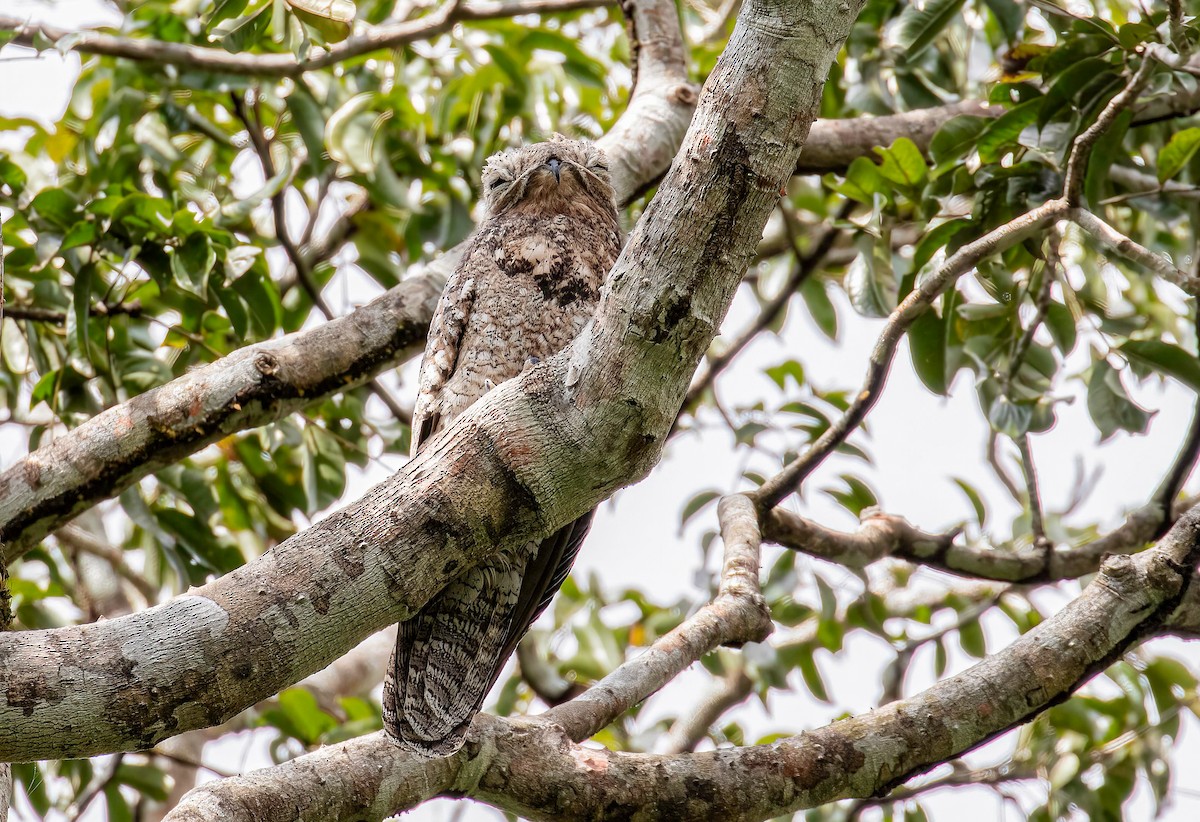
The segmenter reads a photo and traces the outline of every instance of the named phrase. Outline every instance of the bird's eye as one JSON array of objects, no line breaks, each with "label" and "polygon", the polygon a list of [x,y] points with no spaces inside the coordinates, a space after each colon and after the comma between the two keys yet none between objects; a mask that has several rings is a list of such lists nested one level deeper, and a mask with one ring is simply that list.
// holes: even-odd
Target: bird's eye
[{"label": "bird's eye", "polygon": [[498,178],[489,184],[489,189],[494,190],[510,182],[502,178]]}]

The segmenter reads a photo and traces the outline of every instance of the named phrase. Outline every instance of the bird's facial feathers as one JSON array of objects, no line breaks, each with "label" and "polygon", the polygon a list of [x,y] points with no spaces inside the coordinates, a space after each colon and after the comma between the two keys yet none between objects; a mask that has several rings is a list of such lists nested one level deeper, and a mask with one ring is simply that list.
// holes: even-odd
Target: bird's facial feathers
[{"label": "bird's facial feathers", "polygon": [[574,140],[555,134],[551,139],[544,142],[507,150],[491,157],[483,167],[483,193],[489,217],[495,217],[513,210],[539,215],[560,214],[585,204],[605,214],[615,213],[614,195],[609,177],[607,161],[602,150],[591,142]]}]

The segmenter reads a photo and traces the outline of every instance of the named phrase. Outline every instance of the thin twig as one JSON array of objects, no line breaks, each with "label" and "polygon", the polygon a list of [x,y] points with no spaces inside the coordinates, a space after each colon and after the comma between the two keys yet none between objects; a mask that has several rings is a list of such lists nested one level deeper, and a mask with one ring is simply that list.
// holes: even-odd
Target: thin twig
[{"label": "thin twig", "polygon": [[952,624],[922,637],[911,639],[897,647],[895,658],[884,672],[883,692],[879,705],[903,699],[903,680],[912,659],[918,650],[931,643],[940,641],[952,633],[958,632],[968,625],[979,621],[982,615],[996,605],[1008,588],[1001,588],[985,599],[960,612],[957,618]]},{"label": "thin twig", "polygon": [[[1172,510],[1175,502],[1200,456],[1200,393],[1198,393],[1193,405],[1192,418],[1188,433],[1174,462],[1155,495],[1161,504],[1162,512],[1162,523],[1154,538],[1159,538],[1169,530],[1172,520]],[[1192,306],[1197,315],[1193,321],[1200,350],[1200,307]]]},{"label": "thin twig", "polygon": [[550,14],[611,5],[611,0],[527,0],[492,2],[485,0],[464,4],[456,0],[449,0],[436,11],[420,18],[387,25],[370,26],[325,51],[317,51],[314,56],[301,59],[292,54],[229,53],[219,48],[141,38],[126,37],[93,31],[73,32],[11,16],[0,16],[0,30],[16,32],[15,43],[32,47],[36,34],[54,44],[70,37],[69,48],[77,52],[115,57],[217,73],[274,77],[295,77],[378,51],[392,49],[444,33],[460,22],[501,18],[533,13]]},{"label": "thin twig", "polygon": [[1116,229],[1093,213],[1085,209],[1079,208],[1072,211],[1070,218],[1084,231],[1110,250],[1132,262],[1143,267],[1194,296],[1200,296],[1200,279],[1185,272],[1163,257],[1150,251]]},{"label": "thin twig", "polygon": [[95,799],[114,779],[127,753],[121,752],[114,756],[109,773],[103,778],[93,783],[88,790],[73,803],[74,811],[68,818],[73,822],[83,816],[89,806]]},{"label": "thin twig", "polygon": [[727,673],[713,691],[704,697],[700,704],[690,711],[682,714],[675,720],[666,736],[660,752],[667,754],[675,754],[693,751],[709,730],[727,711],[744,701],[753,691],[754,682],[745,672],[744,667],[739,665]]},{"label": "thin twig", "polygon": [[1094,122],[1075,139],[1067,165],[1063,186],[1063,197],[1072,207],[1080,205],[1088,163],[1095,144],[1110,128],[1122,111],[1134,104],[1157,68],[1157,61],[1144,59],[1127,84],[1104,108]]},{"label": "thin twig", "polygon": [[1066,215],[1068,210],[1063,200],[1051,200],[999,227],[959,249],[917,289],[910,293],[890,315],[872,353],[863,385],[848,409],[803,454],[750,494],[761,512],[769,509],[795,490],[804,479],[862,422],[880,396],[900,340],[911,325],[949,285],[971,270],[982,260],[1033,236]]},{"label": "thin twig", "polygon": [[992,468],[998,479],[1017,503],[1023,503],[1023,495],[1019,487],[1000,461],[1000,456],[998,451],[999,439],[998,434],[994,429],[990,429],[986,451],[986,460]]},{"label": "thin twig", "polygon": [[[336,316],[323,297],[313,278],[308,259],[292,239],[286,224],[286,193],[289,188],[285,185],[271,196],[273,218],[277,237],[292,265],[299,283],[316,308],[330,321]],[[272,179],[276,174],[276,169],[270,153],[270,145],[266,137],[260,105],[260,95],[255,91],[253,101],[253,117],[247,109],[243,100],[235,93],[231,94],[233,106],[239,118],[245,126],[262,166],[265,179]],[[382,402],[395,419],[406,425],[411,424],[411,417],[374,377],[367,382],[368,389]]]},{"label": "thin twig", "polygon": [[[67,317],[67,312],[30,306],[7,306],[3,314],[15,320],[22,320],[60,325],[65,324]],[[105,316],[124,315],[132,317],[140,317],[143,311],[143,306],[139,300],[134,300],[127,303],[97,303],[89,306],[89,315],[94,316]]]},{"label": "thin twig", "polygon": [[1045,533],[1044,520],[1036,470],[1027,433],[1022,433],[1019,437],[1015,438],[1021,457],[1022,470],[1027,489],[1027,498],[1030,514],[1030,524],[1034,545],[1041,548],[1046,548],[1052,546]]},{"label": "thin twig", "polygon": [[742,644],[765,639],[774,628],[759,585],[761,538],[757,515],[751,500],[746,495],[734,495],[723,498],[717,509],[725,551],[722,574],[717,596],[710,602],[635,658],[624,663],[577,698],[551,709],[541,716],[544,721],[560,726],[574,742],[586,739],[612,722],[626,710],[656,692],[703,655],[724,644]]},{"label": "thin twig", "polygon": [[1183,20],[1184,14],[1182,0],[1168,0],[1168,14],[1170,38],[1172,47],[1175,51],[1185,61],[1189,58],[1191,51],[1191,46],[1188,39],[1187,30]]},{"label": "thin twig", "polygon": [[83,529],[73,524],[67,524],[54,533],[58,540],[71,548],[105,560],[117,574],[130,583],[143,597],[149,606],[157,603],[161,592],[141,575],[131,569],[126,562],[123,551],[102,541]]}]

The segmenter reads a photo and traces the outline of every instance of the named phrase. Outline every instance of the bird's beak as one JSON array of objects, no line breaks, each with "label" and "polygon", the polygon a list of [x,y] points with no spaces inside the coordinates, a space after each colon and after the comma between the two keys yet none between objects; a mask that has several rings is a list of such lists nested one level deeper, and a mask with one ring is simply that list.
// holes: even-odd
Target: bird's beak
[{"label": "bird's beak", "polygon": [[551,158],[545,164],[551,171],[555,175],[556,183],[560,182],[561,166],[561,162],[556,158]]}]

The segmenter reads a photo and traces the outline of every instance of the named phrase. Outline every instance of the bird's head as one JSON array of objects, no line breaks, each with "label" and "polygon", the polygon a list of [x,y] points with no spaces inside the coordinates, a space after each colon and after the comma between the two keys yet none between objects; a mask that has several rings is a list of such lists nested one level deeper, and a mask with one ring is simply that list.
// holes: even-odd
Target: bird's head
[{"label": "bird's head", "polygon": [[538,216],[566,213],[576,209],[585,209],[606,215],[615,214],[614,195],[609,176],[607,162],[603,151],[591,142],[573,140],[555,133],[548,141],[506,150],[493,156],[485,163],[482,177],[484,199],[490,216],[498,216],[511,210]]}]

